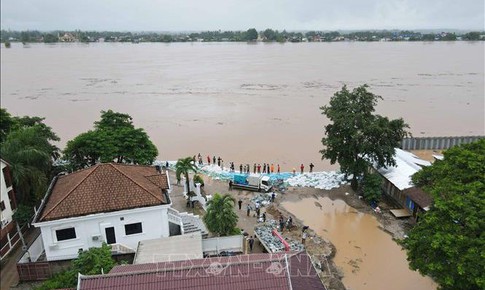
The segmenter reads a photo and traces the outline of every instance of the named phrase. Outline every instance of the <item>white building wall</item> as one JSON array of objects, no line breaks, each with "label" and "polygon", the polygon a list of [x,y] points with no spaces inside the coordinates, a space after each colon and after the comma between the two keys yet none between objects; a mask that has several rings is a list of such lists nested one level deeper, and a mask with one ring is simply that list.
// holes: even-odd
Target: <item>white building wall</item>
[{"label": "white building wall", "polygon": [[0,202],[3,201],[5,206],[5,210],[0,210],[0,222],[2,222],[2,227],[4,227],[9,223],[12,221],[12,217],[14,212],[11,207],[10,200],[8,196],[8,192],[13,189],[11,185],[7,188],[4,175],[3,170],[7,165],[4,161],[0,159],[1,166],[0,171],[0,178],[1,182],[0,187]]},{"label": "white building wall", "polygon": [[[33,226],[40,227],[47,260],[59,260],[76,258],[80,249],[86,250],[92,247],[100,247],[102,243],[107,241],[105,228],[114,227],[117,244],[121,244],[130,248],[136,250],[139,241],[164,237],[169,237],[168,213],[167,212],[169,205],[156,206],[106,213],[97,214],[86,216],[37,223]],[[76,232],[76,238],[62,241],[57,241],[56,230],[62,229],[74,227]],[[130,235],[125,234],[125,225],[142,222],[142,233]],[[93,240],[93,236],[98,236],[97,240]]]}]

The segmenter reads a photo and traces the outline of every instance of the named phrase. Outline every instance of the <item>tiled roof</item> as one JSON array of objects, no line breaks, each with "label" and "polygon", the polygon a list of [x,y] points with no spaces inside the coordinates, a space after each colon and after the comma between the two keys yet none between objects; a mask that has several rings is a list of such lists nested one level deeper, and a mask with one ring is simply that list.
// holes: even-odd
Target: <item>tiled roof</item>
[{"label": "tiled roof", "polygon": [[116,266],[109,274],[92,276],[80,276],[80,290],[97,289],[101,290],[106,289],[134,290],[143,289],[149,290],[162,289],[225,289],[229,290],[250,289],[282,289],[299,289],[303,290],[318,289],[326,289],[320,280],[308,256],[305,252],[287,254],[286,258],[284,253],[272,254],[258,254],[190,260],[185,261]]},{"label": "tiled roof", "polygon": [[162,191],[169,188],[168,177],[164,174],[157,173],[155,167],[149,166],[128,165],[112,163],[96,164],[89,168],[59,177],[50,194],[38,221],[47,221],[98,213],[165,204],[169,203]]}]

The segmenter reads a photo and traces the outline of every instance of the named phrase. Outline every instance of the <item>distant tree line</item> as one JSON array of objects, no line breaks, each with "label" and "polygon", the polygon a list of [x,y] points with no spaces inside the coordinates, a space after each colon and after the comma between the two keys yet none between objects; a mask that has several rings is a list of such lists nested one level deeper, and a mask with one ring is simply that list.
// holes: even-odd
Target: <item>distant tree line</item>
[{"label": "distant tree line", "polygon": [[95,31],[63,31],[63,30],[47,32],[43,32],[34,30],[20,31],[1,30],[1,42],[45,43],[68,42],[96,42],[103,40],[106,42],[192,42],[196,41],[209,42],[243,42],[259,40],[267,42],[300,42],[304,41],[313,42],[357,41],[470,41],[485,40],[485,31],[476,31],[458,34],[450,32],[430,33],[423,33],[406,30],[398,31],[383,30],[377,31],[363,31],[349,32],[325,31],[292,32],[269,29],[258,32],[256,29],[252,28],[245,31],[212,31],[185,33],[137,32]]}]

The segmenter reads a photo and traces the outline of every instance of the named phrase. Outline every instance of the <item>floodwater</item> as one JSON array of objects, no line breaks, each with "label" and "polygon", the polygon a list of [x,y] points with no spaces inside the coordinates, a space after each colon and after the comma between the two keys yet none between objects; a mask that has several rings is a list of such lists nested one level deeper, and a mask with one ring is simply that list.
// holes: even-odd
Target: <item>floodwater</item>
[{"label": "floodwater", "polygon": [[379,223],[373,215],[361,213],[349,206],[342,200],[332,200],[327,197],[312,198],[303,199],[297,202],[283,202],[284,208],[296,216],[317,233],[334,244],[337,250],[334,261],[343,271],[345,275],[343,281],[346,287],[353,290],[377,290],[382,289],[405,290],[409,289],[418,290],[427,290],[436,289],[437,285],[429,278],[409,269],[405,251],[393,241],[390,235],[378,228]]},{"label": "floodwater", "polygon": [[35,115],[45,117],[46,121],[62,139],[59,146],[63,147],[67,141],[92,128],[94,122],[99,119],[100,111],[109,109],[130,114],[136,126],[144,128],[158,148],[160,160],[173,160],[198,153],[221,156],[226,163],[279,163],[284,172],[314,162],[316,170],[337,168],[320,159],[321,140],[327,121],[319,109],[345,84],[352,88],[365,83],[371,86],[371,91],[383,97],[377,108],[377,113],[393,118],[403,117],[410,125],[413,136],[484,135],[484,42],[376,43],[344,42],[340,43],[288,43],[284,44],[208,43],[147,43],[139,44],[123,43],[61,44],[32,44],[25,46],[14,43],[10,49],[1,48],[1,105],[14,115]]}]

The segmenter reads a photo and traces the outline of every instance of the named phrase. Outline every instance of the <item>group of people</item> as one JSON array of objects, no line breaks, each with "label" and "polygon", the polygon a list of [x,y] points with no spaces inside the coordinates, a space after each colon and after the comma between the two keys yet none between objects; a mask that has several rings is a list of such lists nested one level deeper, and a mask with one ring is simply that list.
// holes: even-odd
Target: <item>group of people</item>
[{"label": "group of people", "polygon": [[292,225],[293,227],[293,220],[291,216],[290,215],[286,221],[285,220],[283,216],[280,216],[279,221],[279,226],[280,232],[283,232],[285,228],[285,226],[288,231],[291,231]]},{"label": "group of people", "polygon": [[[275,172],[279,174],[281,172],[281,168],[279,164],[267,163],[254,163],[252,167],[252,171],[255,175],[256,173],[271,174]],[[216,155],[212,156],[208,155],[207,158],[207,165],[216,164],[224,170],[224,160],[220,156],[216,158]],[[251,168],[250,164],[242,164],[242,162],[239,166],[239,174],[251,174]],[[196,156],[195,154],[193,157],[194,162],[198,162],[199,165],[203,165],[203,161],[200,153]],[[235,166],[234,162],[229,162],[229,170],[235,173]],[[309,167],[309,172],[311,173],[313,172],[314,164],[310,162]],[[303,163],[300,166],[300,171],[303,175],[305,167]],[[293,174],[296,175],[296,170],[297,169],[293,168]]]}]

